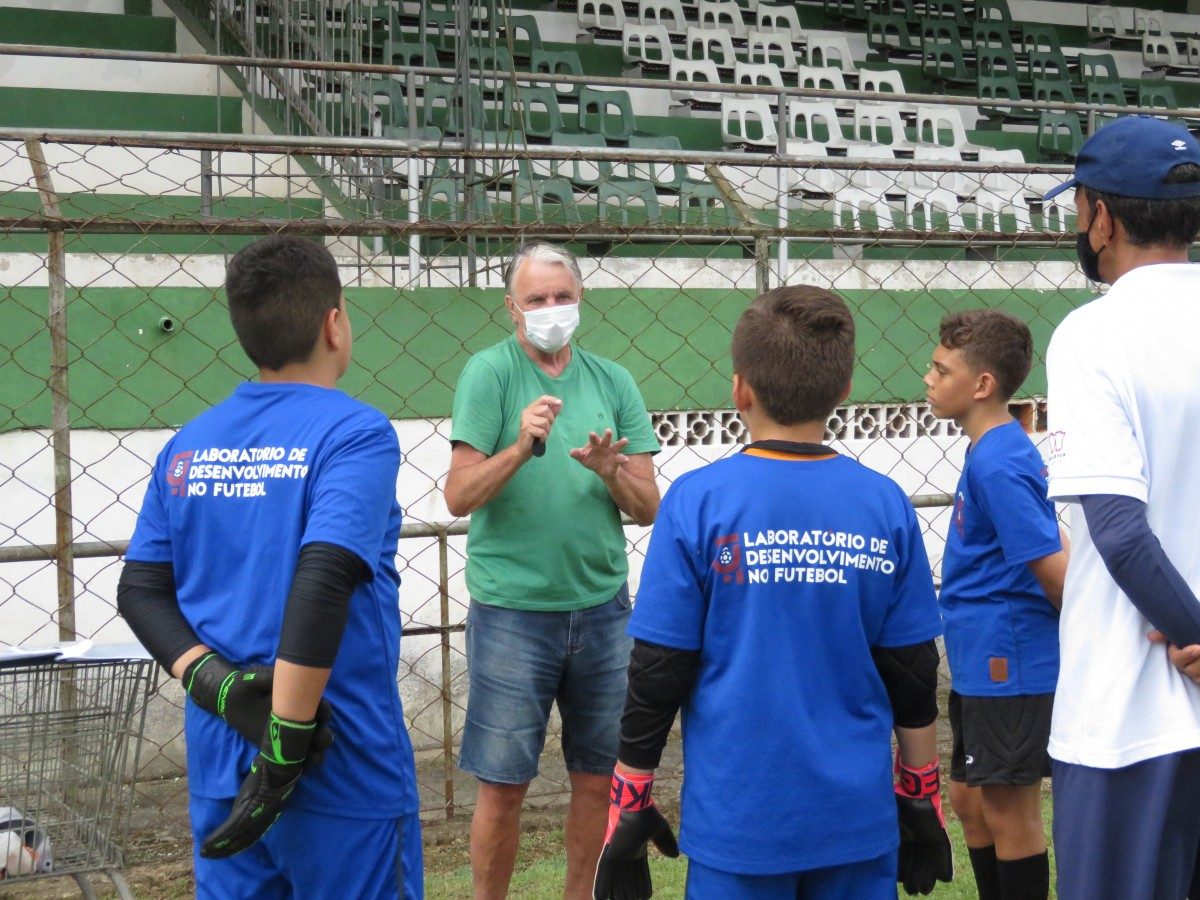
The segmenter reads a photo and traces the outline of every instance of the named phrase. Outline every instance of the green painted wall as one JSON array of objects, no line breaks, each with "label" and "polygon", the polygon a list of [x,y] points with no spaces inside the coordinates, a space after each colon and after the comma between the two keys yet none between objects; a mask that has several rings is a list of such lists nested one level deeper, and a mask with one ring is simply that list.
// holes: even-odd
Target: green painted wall
[{"label": "green painted wall", "polygon": [[181,131],[238,133],[242,131],[242,101],[240,97],[215,97],[111,91],[0,87],[0,126],[149,131]]},{"label": "green painted wall", "polygon": [[[190,234],[89,234],[67,233],[66,252],[72,253],[175,254],[227,254],[235,251],[256,238]],[[78,193],[60,194],[60,210],[68,217],[110,216],[141,221],[157,221],[180,219],[196,222],[201,213],[199,196],[100,194]],[[281,199],[248,197],[225,197],[212,200],[212,217],[221,219],[309,218],[321,216],[323,207],[322,200],[314,198]],[[48,252],[48,240],[45,232],[14,232],[0,232],[0,252]],[[0,194],[0,216],[41,215],[41,205],[36,193],[14,191]]]},{"label": "green painted wall", "polygon": [[127,2],[125,15],[9,7],[0,8],[0,32],[5,42],[15,43],[164,52],[176,52],[175,19],[150,16],[150,2],[144,3],[144,12],[130,9],[131,3]]},{"label": "green painted wall", "polygon": [[[235,342],[220,292],[201,288],[94,288],[69,292],[70,390],[73,401],[72,420],[77,427],[130,428],[178,425],[221,398],[254,371]],[[500,289],[423,289],[415,291],[347,289],[355,331],[355,364],[343,383],[345,389],[396,418],[448,416],[458,375],[470,354],[501,339],[510,331]],[[632,371],[651,410],[729,407],[728,346],[732,329],[750,294],[737,290],[597,289],[587,292],[580,345],[619,362]],[[987,305],[1001,306],[1030,322],[1040,360],[1054,326],[1074,306],[1089,298],[1086,292],[941,291],[893,294],[882,291],[851,291],[844,294],[857,315],[859,360],[851,400],[857,402],[910,401],[923,397],[922,379],[937,324],[944,311]],[[46,289],[14,287],[0,297],[0,431],[50,424],[48,337],[44,322]],[[1045,393],[1044,371],[1039,361],[1022,393]],[[176,319],[176,329],[168,335],[158,325],[164,314]]]}]

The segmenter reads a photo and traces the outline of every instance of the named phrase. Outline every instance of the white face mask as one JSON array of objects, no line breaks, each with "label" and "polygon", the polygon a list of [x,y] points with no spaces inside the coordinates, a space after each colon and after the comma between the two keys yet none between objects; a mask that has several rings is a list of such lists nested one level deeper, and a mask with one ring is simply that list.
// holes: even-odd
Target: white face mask
[{"label": "white face mask", "polygon": [[547,353],[554,353],[562,349],[570,340],[580,321],[579,308],[581,304],[577,303],[554,305],[542,309],[522,311],[524,317],[526,334],[531,344],[538,349]]}]

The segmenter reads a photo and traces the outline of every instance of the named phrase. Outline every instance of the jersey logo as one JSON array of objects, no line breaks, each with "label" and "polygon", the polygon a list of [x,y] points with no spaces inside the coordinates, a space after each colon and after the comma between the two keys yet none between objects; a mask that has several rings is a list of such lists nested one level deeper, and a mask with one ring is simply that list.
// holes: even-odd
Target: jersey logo
[{"label": "jersey logo", "polygon": [[188,451],[175,454],[167,468],[166,479],[171,489],[171,494],[177,496],[183,493],[187,477],[194,451]]},{"label": "jersey logo", "polygon": [[717,551],[717,557],[713,563],[713,569],[722,575],[725,583],[735,582],[739,584],[744,584],[744,573],[742,567],[742,552],[737,533],[716,537],[715,544]]},{"label": "jersey logo", "polygon": [[954,512],[954,524],[957,532],[960,538],[964,537],[965,525],[965,517],[964,513],[965,503],[965,496],[963,492],[959,491],[956,496]]},{"label": "jersey logo", "polygon": [[1050,453],[1047,461],[1052,462],[1061,459],[1066,455],[1064,451],[1066,432],[1062,430],[1058,430],[1049,433],[1048,438],[1050,449]]}]

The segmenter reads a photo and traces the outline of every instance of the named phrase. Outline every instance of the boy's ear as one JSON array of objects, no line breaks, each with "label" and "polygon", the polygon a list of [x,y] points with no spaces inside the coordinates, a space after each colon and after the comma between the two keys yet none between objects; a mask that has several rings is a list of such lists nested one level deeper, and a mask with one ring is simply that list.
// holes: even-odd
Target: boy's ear
[{"label": "boy's ear", "polygon": [[850,395],[852,390],[852,379],[847,382],[847,383],[841,394],[838,405],[844,404]]},{"label": "boy's ear", "polygon": [[340,349],[343,338],[340,318],[346,315],[344,305],[327,310],[322,322],[321,341],[325,349],[335,351]]},{"label": "boy's ear", "polygon": [[976,387],[973,397],[974,400],[979,401],[989,400],[997,394],[998,388],[998,383],[994,375],[990,372],[985,371],[978,374]]},{"label": "boy's ear", "polygon": [[737,373],[734,373],[732,383],[732,400],[736,409],[740,412],[744,413],[754,404],[756,399],[748,382]]}]

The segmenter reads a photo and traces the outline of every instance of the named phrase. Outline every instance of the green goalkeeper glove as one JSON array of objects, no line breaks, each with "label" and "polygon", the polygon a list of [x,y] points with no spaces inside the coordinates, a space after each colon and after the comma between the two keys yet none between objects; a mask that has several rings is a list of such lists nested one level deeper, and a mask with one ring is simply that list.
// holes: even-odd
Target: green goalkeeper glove
[{"label": "green goalkeeper glove", "polygon": [[245,850],[259,840],[281,815],[304,770],[307,756],[318,727],[316,721],[300,723],[282,719],[272,713],[257,755],[235,798],[228,818],[205,838],[201,846],[201,856],[205,858],[225,858]]},{"label": "green goalkeeper glove", "polygon": [[[215,651],[209,651],[190,663],[183,673],[182,683],[188,695],[203,709],[218,716],[253,744],[259,743],[270,722],[274,667],[258,665],[239,668]],[[305,765],[313,765],[322,761],[325,751],[333,742],[334,734],[328,723],[331,717],[331,708],[325,700],[321,700],[315,718],[317,729]]]}]

